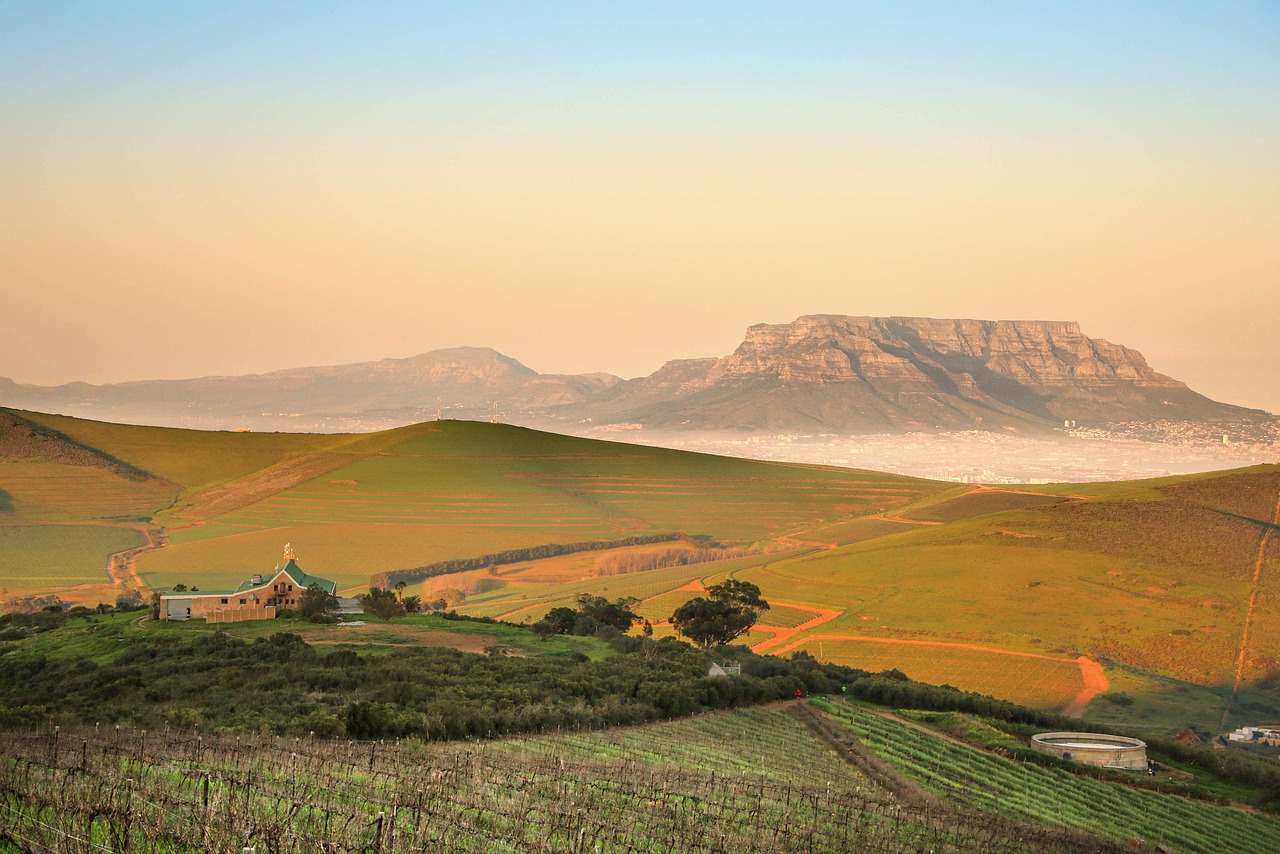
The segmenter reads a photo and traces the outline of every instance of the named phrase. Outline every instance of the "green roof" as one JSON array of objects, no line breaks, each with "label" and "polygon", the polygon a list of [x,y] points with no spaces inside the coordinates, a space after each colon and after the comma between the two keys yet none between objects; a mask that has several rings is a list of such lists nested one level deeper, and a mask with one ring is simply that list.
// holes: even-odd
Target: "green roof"
[{"label": "green roof", "polygon": [[307,574],[298,566],[295,560],[290,559],[283,568],[278,568],[269,575],[263,574],[264,581],[256,584],[251,580],[242,583],[235,592],[240,593],[263,585],[268,577],[274,577],[282,571],[288,575],[300,589],[304,590],[315,584],[326,592],[332,594],[336,594],[336,582]]}]

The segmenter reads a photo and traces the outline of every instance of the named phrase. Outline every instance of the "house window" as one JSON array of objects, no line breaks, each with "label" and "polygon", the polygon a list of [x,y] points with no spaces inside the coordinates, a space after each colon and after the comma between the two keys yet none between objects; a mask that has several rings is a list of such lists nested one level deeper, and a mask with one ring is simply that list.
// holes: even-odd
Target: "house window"
[{"label": "house window", "polygon": [[220,604],[224,605],[228,604],[228,599],[226,598],[221,598],[220,600]]},{"label": "house window", "polygon": [[238,603],[242,605],[246,604],[246,599],[241,598]]}]

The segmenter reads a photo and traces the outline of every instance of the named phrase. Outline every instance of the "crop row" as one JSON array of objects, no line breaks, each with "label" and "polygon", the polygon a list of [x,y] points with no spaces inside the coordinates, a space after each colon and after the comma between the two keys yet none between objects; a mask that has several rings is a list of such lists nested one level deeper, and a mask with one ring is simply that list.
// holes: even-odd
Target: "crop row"
[{"label": "crop row", "polygon": [[[173,852],[227,850],[414,851],[429,849],[460,851],[809,851],[1026,850],[1083,850],[1078,841],[1013,825],[994,816],[964,816],[904,807],[851,774],[818,784],[748,773],[727,774],[692,762],[657,765],[566,750],[544,743],[523,751],[519,743],[405,745],[211,736],[89,729],[0,735],[0,833],[26,850]],[[745,722],[741,735],[767,739],[777,721],[765,718]]]},{"label": "crop row", "polygon": [[1137,838],[1187,851],[1273,852],[1280,837],[1280,819],[1196,802],[1177,796],[1135,789],[1120,784],[1078,776],[1065,769],[1023,763],[952,742],[876,714],[842,705],[835,712],[863,742],[924,786],[956,802],[1013,818],[1090,830],[1117,839]]}]

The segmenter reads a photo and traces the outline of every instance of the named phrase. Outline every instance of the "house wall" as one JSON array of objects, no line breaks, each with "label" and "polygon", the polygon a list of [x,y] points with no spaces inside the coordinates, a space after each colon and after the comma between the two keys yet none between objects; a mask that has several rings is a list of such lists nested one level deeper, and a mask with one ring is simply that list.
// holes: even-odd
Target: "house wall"
[{"label": "house wall", "polygon": [[221,624],[252,620],[260,620],[275,619],[277,609],[273,606],[261,606],[257,607],[247,606],[242,607],[238,606],[234,607],[227,606],[207,613],[205,619],[210,624]]},{"label": "house wall", "polygon": [[288,574],[282,571],[277,575],[250,589],[236,593],[196,594],[183,594],[179,596],[165,596],[161,597],[160,620],[185,616],[185,610],[190,607],[190,619],[204,619],[211,623],[224,623],[248,620],[274,619],[279,608],[296,608],[303,592]]}]

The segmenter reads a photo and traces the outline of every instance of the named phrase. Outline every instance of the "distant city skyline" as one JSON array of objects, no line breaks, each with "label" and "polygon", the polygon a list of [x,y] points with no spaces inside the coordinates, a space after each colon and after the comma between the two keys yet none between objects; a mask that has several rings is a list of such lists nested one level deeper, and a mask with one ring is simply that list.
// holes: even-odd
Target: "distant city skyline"
[{"label": "distant city skyline", "polygon": [[1280,302],[1280,10],[1276,3],[912,3],[692,4],[0,3],[0,376],[40,385],[238,374],[408,356],[452,346],[490,346],[540,372],[647,375],[669,358],[724,356],[750,326],[821,314],[1078,321],[1086,334],[1140,350],[1153,367],[1218,400],[1280,412],[1280,352],[1274,343]]}]

